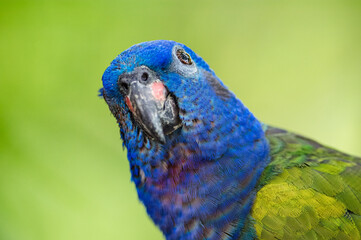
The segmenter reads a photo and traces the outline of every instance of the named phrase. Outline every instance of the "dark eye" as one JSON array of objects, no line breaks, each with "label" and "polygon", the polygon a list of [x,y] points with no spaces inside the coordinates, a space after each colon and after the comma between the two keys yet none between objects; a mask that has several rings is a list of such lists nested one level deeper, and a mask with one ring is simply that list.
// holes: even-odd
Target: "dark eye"
[{"label": "dark eye", "polygon": [[176,52],[176,54],[179,60],[184,64],[188,65],[192,65],[192,61],[190,55],[187,53],[182,49],[178,49]]}]

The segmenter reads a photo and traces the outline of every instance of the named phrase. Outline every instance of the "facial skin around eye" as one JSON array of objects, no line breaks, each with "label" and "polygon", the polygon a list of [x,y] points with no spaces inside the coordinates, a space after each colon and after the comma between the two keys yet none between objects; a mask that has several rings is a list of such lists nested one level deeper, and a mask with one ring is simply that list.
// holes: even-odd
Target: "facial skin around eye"
[{"label": "facial skin around eye", "polygon": [[177,45],[173,47],[172,53],[173,57],[173,61],[170,67],[170,70],[175,72],[185,77],[190,77],[197,73],[198,69],[195,63],[192,59],[190,55],[181,47]]}]

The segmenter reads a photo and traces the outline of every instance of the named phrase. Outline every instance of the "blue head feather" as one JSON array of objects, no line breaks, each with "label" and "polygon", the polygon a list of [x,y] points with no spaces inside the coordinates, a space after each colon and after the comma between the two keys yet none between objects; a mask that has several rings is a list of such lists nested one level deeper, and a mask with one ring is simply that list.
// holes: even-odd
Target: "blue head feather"
[{"label": "blue head feather", "polygon": [[[260,175],[268,161],[268,146],[261,124],[245,106],[223,84],[203,59],[186,46],[173,41],[159,40],[135,45],[123,52],[114,59],[103,75],[103,88],[101,92],[118,122],[122,138],[127,150],[133,181],[135,182],[140,200],[144,203],[151,218],[161,229],[168,239],[191,239],[207,237],[214,238],[236,238],[246,231],[243,227],[249,213],[254,196],[254,189]],[[120,75],[131,71],[140,66],[145,66],[157,73],[160,79],[177,100],[182,127],[167,136],[165,143],[160,143],[147,137],[140,126],[134,121],[117,84]],[[195,69],[184,70],[176,57],[172,53],[175,48],[183,48],[190,56],[195,64]]]}]

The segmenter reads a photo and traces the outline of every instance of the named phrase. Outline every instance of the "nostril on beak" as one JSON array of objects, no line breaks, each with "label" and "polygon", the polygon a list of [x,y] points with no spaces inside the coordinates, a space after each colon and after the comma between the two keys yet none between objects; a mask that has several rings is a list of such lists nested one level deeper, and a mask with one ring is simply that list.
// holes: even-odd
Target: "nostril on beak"
[{"label": "nostril on beak", "polygon": [[145,82],[148,80],[149,76],[150,75],[146,72],[142,72],[144,73],[141,75],[141,79],[144,83]]}]

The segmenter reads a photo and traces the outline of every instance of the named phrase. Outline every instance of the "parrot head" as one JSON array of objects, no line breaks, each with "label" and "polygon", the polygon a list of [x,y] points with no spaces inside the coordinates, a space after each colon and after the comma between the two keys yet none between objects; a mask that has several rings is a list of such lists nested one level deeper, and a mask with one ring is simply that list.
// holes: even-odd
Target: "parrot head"
[{"label": "parrot head", "polygon": [[[135,45],[123,52],[114,59],[103,75],[103,88],[100,90],[111,111],[118,121],[121,129],[122,137],[126,144],[134,139],[135,129],[139,129],[146,140],[158,144],[166,144],[168,140],[172,139],[189,130],[196,125],[196,129],[201,133],[202,124],[205,128],[205,122],[213,122],[222,115],[224,108],[236,98],[223,84],[209,67],[206,62],[189,48],[182,44],[173,41],[158,40]],[[192,131],[195,136],[197,131]]]}]

